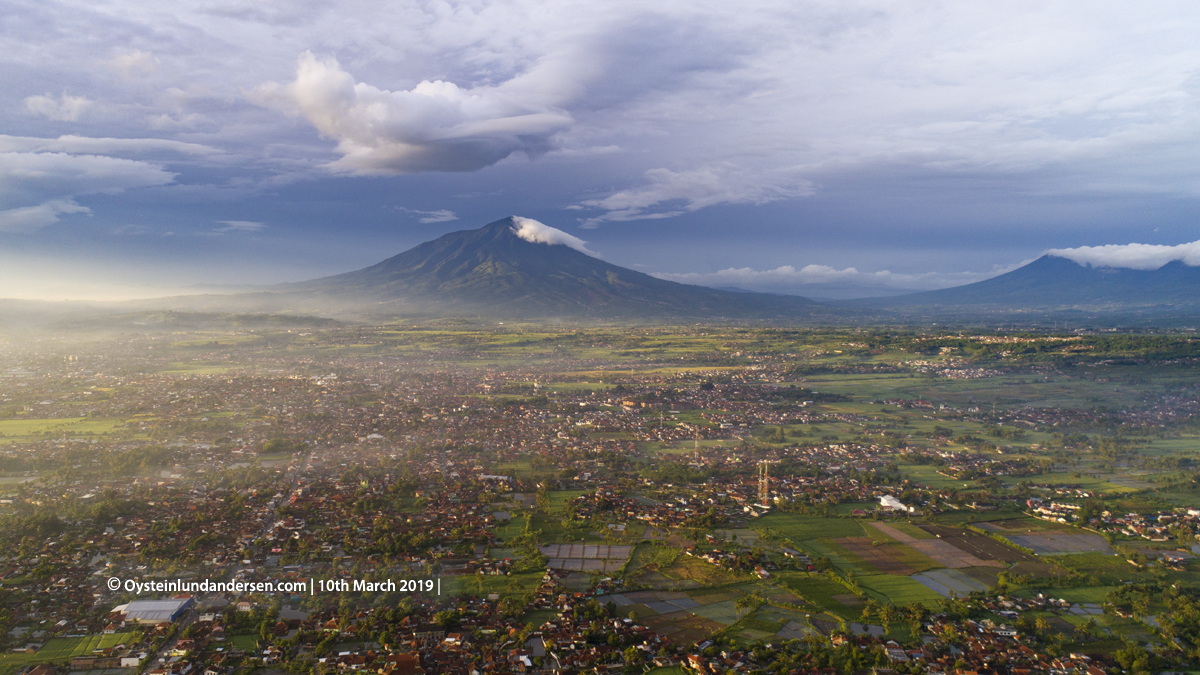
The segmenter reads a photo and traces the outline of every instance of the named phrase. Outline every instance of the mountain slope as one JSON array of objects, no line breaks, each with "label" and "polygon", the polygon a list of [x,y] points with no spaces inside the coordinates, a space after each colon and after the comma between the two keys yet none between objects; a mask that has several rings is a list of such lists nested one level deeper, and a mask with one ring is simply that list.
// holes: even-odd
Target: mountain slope
[{"label": "mountain slope", "polygon": [[1065,258],[1047,255],[1011,272],[986,280],[962,286],[901,296],[853,301],[845,304],[861,306],[905,308],[920,307],[932,308],[971,307],[983,310],[1073,310],[1110,312],[1114,311],[1183,310],[1200,308],[1200,267],[1190,267],[1177,260],[1155,270],[1139,270],[1105,267],[1086,267]]},{"label": "mountain slope", "polygon": [[[275,288],[293,297],[304,295],[329,300],[364,300],[412,308],[423,307],[432,312],[519,316],[799,318],[830,312],[825,306],[805,298],[728,292],[663,280],[599,260],[565,244],[531,241],[518,235],[518,218],[506,218],[477,229],[451,233],[361,270]],[[573,239],[561,232],[538,225],[553,234]]]}]

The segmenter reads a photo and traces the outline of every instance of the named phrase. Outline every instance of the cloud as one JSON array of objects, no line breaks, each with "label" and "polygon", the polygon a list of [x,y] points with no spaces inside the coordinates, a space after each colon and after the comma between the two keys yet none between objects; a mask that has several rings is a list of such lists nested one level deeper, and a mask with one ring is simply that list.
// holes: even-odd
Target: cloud
[{"label": "cloud", "polygon": [[221,154],[220,150],[205,145],[164,139],[150,139],[96,138],[67,135],[52,139],[31,137],[0,135],[0,152],[55,152],[93,154],[141,153],[163,151],[199,156]]},{"label": "cloud", "polygon": [[677,172],[662,168],[648,170],[644,174],[648,181],[645,186],[619,191],[605,198],[584,201],[571,208],[580,209],[587,208],[605,210],[603,214],[582,220],[582,227],[593,228],[606,221],[624,221],[667,218],[719,204],[760,204],[812,194],[813,190],[812,182],[783,171],[768,172],[745,169],[732,164],[723,163],[692,170]]},{"label": "cloud", "polygon": [[91,210],[77,204],[71,199],[48,201],[38,205],[0,211],[0,232],[13,233],[32,233],[44,227],[58,222],[60,214],[79,213],[91,214]]},{"label": "cloud", "polygon": [[458,220],[458,216],[452,211],[444,209],[440,209],[436,211],[413,211],[413,213],[424,214],[426,215],[419,220],[422,222],[449,222],[453,220]]},{"label": "cloud", "polygon": [[59,121],[75,121],[95,102],[82,96],[71,96],[64,93],[57,99],[49,95],[36,95],[25,98],[23,102],[26,108],[30,113],[42,115],[51,119]]},{"label": "cloud", "polygon": [[512,216],[513,224],[512,231],[520,238],[526,241],[551,245],[564,245],[593,257],[599,257],[599,254],[588,249],[585,241],[556,228],[544,224],[535,220],[518,216]]},{"label": "cloud", "polygon": [[75,196],[91,194],[116,194],[132,188],[163,185],[173,182],[175,175],[159,166],[148,162],[92,155],[74,155],[61,153],[0,152],[0,231],[29,233],[56,222],[62,214],[91,212],[74,201]]},{"label": "cloud", "polygon": [[459,219],[455,212],[446,209],[430,211],[425,211],[401,207],[397,207],[397,210],[417,214],[425,217],[419,218],[419,222],[428,224],[454,221]]},{"label": "cloud", "polygon": [[1173,261],[1180,261],[1191,267],[1200,266],[1200,240],[1173,246],[1140,244],[1110,245],[1047,250],[1045,254],[1071,260],[1083,266],[1125,268],[1139,270],[1155,270]]},{"label": "cloud", "polygon": [[252,221],[230,220],[221,220],[216,222],[224,225],[224,227],[217,228],[213,231],[219,233],[242,232],[258,232],[266,229],[265,223]]},{"label": "cloud", "polygon": [[33,201],[42,202],[66,198],[73,195],[105,193],[113,195],[129,188],[168,184],[175,176],[158,165],[143,161],[94,155],[76,155],[61,153],[0,152],[0,207],[27,206]]},{"label": "cloud", "polygon": [[101,62],[126,77],[151,75],[157,71],[160,65],[160,59],[151,53],[138,50],[123,54]]},{"label": "cloud", "polygon": [[877,292],[916,291],[939,289],[971,283],[998,275],[1016,267],[1000,269],[987,273],[964,272],[954,273],[921,273],[917,274],[895,273],[888,270],[873,272],[861,272],[853,267],[838,269],[824,265],[811,264],[800,268],[788,265],[768,270],[757,270],[750,268],[730,268],[710,273],[654,273],[655,277],[678,282],[711,287],[739,288],[744,290],[805,295],[809,293],[831,295],[859,296]]},{"label": "cloud", "polygon": [[535,157],[551,149],[553,136],[569,128],[574,120],[553,103],[501,85],[463,89],[452,82],[424,80],[408,91],[387,91],[365,83],[356,83],[334,58],[319,58],[307,51],[300,57],[295,80],[291,84],[267,83],[246,94],[250,100],[260,105],[302,115],[323,135],[335,139],[342,158],[327,165],[335,171],[356,174],[395,174],[434,171],[472,171],[491,165],[519,151]]}]

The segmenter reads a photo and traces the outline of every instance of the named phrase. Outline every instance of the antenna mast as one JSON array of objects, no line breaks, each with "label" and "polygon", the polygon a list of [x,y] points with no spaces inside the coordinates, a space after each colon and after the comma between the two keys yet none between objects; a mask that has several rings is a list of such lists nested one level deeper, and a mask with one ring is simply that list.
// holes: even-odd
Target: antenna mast
[{"label": "antenna mast", "polygon": [[759,474],[759,500],[762,505],[769,505],[769,460],[763,460],[760,465]]}]

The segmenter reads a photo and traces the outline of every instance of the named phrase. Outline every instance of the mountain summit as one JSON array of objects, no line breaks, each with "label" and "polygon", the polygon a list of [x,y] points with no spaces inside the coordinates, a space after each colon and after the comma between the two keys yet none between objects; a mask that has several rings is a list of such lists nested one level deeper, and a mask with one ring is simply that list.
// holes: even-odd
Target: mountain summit
[{"label": "mountain summit", "polygon": [[815,313],[827,313],[823,305],[804,298],[751,293],[736,293],[667,281],[599,260],[579,238],[534,220],[512,216],[475,229],[450,233],[369,267],[349,273],[276,287],[289,295],[310,294],[327,299],[363,300],[385,305],[450,314],[482,314],[490,316],[632,318],[766,318],[803,319]]}]

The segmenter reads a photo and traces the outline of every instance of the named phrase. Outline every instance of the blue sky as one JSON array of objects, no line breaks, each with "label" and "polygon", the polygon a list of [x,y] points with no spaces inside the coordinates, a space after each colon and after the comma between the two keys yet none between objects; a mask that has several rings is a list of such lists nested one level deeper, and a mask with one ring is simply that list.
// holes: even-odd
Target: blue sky
[{"label": "blue sky", "polygon": [[0,1],[0,121],[0,297],[70,297],[140,293],[199,283],[265,283],[303,279],[363,267],[435,236],[517,213],[579,237],[608,261],[683,281],[830,297],[933,288],[979,280],[1054,249],[1127,244],[1179,245],[1198,240],[1200,127],[1200,11],[1193,3],[1021,2],[1006,3],[816,2],[345,2],[253,0],[165,3]]}]

